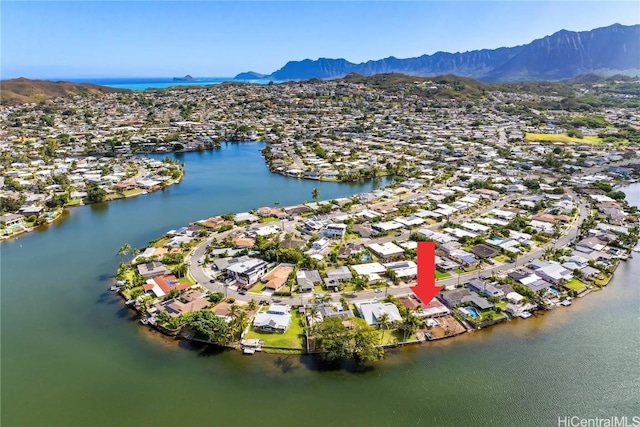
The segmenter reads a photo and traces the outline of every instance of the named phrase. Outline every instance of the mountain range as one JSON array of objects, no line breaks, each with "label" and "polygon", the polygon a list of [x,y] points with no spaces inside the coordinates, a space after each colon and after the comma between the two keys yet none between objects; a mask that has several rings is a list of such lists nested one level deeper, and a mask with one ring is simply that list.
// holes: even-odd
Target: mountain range
[{"label": "mountain range", "polygon": [[352,73],[371,75],[386,73],[400,73],[417,76],[429,76],[441,74],[453,74],[477,79],[488,82],[507,82],[569,79],[588,72],[603,75],[621,74],[640,75],[640,25],[626,26],[615,24],[610,26],[581,32],[563,30],[521,46],[477,50],[460,53],[438,52],[413,58],[400,59],[392,57],[355,64],[344,59],[321,58],[314,60],[290,61],[283,67],[269,75],[252,72],[238,74],[234,79],[243,80],[253,79],[292,80],[303,80],[313,78],[329,79],[340,78]]}]

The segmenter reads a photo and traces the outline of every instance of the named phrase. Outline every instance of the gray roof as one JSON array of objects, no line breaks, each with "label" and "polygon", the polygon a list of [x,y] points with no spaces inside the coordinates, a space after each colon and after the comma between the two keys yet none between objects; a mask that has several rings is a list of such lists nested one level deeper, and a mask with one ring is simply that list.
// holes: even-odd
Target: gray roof
[{"label": "gray roof", "polygon": [[470,302],[477,306],[479,308],[483,310],[493,308],[494,306],[493,304],[484,298],[479,295],[475,293],[471,292],[470,295],[466,296],[463,298],[463,302]]},{"label": "gray roof", "polygon": [[349,280],[353,278],[351,271],[346,266],[342,266],[331,270],[327,270],[326,273],[328,279],[338,280]]}]

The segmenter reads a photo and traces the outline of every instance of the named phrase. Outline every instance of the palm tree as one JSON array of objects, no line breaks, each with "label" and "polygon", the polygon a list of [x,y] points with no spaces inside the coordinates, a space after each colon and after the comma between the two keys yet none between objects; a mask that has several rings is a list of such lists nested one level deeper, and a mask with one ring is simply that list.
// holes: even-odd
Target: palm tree
[{"label": "palm tree", "polygon": [[239,313],[241,312],[240,307],[236,304],[232,304],[230,307],[230,317],[235,320],[236,319],[239,317]]},{"label": "palm tree", "polygon": [[344,310],[348,310],[349,306],[348,307],[348,302],[345,296],[343,295],[341,295],[340,299],[340,303],[343,309]]},{"label": "palm tree", "polygon": [[187,264],[183,263],[179,263],[173,270],[173,272],[178,278],[185,277],[188,270]]},{"label": "palm tree", "polygon": [[313,328],[317,320],[316,317],[318,313],[318,309],[314,306],[311,306],[306,309],[307,311],[309,322],[311,329],[310,333],[311,332],[313,331]]},{"label": "palm tree", "polygon": [[251,299],[248,304],[248,308],[252,311],[255,311],[257,304],[255,300],[253,299]]},{"label": "palm tree", "polygon": [[312,197],[314,201],[317,201],[320,195],[320,190],[319,192],[318,188],[314,188],[312,191]]},{"label": "palm tree", "polygon": [[234,315],[234,307],[238,307],[235,305],[231,305],[231,315],[233,319],[231,326],[231,334],[233,339],[237,339],[241,337],[242,333],[248,325],[248,320],[249,320],[248,316],[245,311],[237,309]]},{"label": "palm tree", "polygon": [[377,319],[378,321],[379,328],[382,329],[381,341],[380,339],[381,345],[384,341],[384,337],[385,331],[389,326],[391,322],[390,321],[389,315],[386,313],[384,313],[380,315],[381,316]]},{"label": "palm tree", "polygon": [[125,256],[130,253],[131,249],[131,245],[128,243],[125,244],[119,248],[117,254],[121,256],[121,262],[124,262],[124,256]]},{"label": "palm tree", "polygon": [[328,294],[321,294],[323,295],[318,294],[309,301],[311,302],[319,305],[324,303],[331,299],[330,295]]}]

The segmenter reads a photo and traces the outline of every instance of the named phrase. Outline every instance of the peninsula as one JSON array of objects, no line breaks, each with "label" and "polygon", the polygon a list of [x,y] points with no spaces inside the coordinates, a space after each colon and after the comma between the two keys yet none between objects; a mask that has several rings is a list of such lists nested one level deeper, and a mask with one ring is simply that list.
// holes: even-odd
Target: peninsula
[{"label": "peninsula", "polygon": [[[260,351],[294,353],[318,353],[326,359],[354,358],[363,362],[383,357],[383,348],[445,338],[515,319],[524,319],[550,309],[570,307],[577,299],[606,286],[619,263],[630,257],[638,239],[637,209],[624,203],[624,195],[610,189],[607,180],[621,180],[605,166],[586,169],[575,175],[565,185],[543,185],[542,189],[519,192],[506,191],[506,186],[491,189],[462,182],[457,173],[445,182],[433,185],[413,177],[380,190],[331,201],[317,201],[284,207],[261,207],[254,210],[204,219],[170,231],[137,252],[129,263],[121,263],[113,290],[118,290],[132,307],[142,313],[141,321],[171,335],[240,349],[246,353]],[[417,241],[436,241],[436,283],[444,288],[433,301],[420,301],[409,289],[416,282],[417,266],[415,262]],[[125,245],[119,253],[127,256],[131,248]],[[319,199],[317,190],[310,196]]]}]

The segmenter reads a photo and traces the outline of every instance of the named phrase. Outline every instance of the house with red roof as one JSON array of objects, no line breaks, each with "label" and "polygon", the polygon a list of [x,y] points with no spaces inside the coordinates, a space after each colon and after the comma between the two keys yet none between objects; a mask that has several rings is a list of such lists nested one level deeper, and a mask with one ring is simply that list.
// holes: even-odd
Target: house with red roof
[{"label": "house with red roof", "polygon": [[146,284],[143,285],[143,289],[145,293],[152,293],[157,297],[161,297],[167,295],[173,289],[181,290],[185,290],[192,286],[188,283],[180,283],[178,279],[173,275],[163,275],[147,280]]}]

